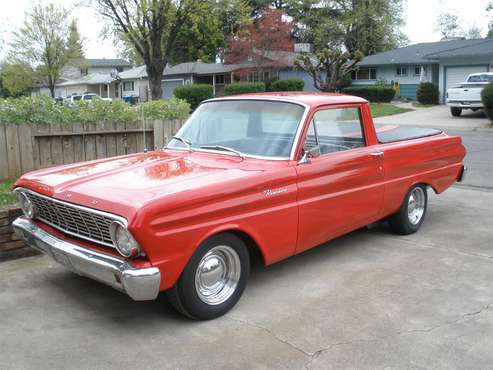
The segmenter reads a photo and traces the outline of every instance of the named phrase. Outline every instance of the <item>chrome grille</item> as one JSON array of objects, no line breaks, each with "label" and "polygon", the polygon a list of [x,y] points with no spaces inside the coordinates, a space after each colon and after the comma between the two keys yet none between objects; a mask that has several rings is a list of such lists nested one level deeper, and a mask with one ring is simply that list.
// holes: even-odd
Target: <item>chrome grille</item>
[{"label": "chrome grille", "polygon": [[110,224],[116,220],[122,221],[118,216],[112,216],[108,214],[52,199],[48,197],[28,191],[23,191],[36,207],[36,218],[61,231],[70,235],[110,247],[114,247],[110,234]]}]

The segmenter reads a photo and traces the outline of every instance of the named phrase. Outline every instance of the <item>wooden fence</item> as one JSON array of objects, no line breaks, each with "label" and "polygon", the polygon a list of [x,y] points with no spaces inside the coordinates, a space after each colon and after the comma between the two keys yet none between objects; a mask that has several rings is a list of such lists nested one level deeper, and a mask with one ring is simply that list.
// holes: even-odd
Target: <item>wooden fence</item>
[{"label": "wooden fence", "polygon": [[182,125],[184,121],[178,120],[158,121],[146,122],[145,126],[141,123],[119,123],[77,124],[0,124],[0,180],[14,179],[29,171],[52,166],[139,152],[146,148],[150,150],[163,147]]}]

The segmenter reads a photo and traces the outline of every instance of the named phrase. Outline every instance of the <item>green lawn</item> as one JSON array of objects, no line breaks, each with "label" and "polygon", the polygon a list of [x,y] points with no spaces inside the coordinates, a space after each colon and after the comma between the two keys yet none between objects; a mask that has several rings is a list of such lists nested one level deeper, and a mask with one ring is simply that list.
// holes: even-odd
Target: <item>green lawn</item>
[{"label": "green lawn", "polygon": [[392,115],[408,112],[413,110],[414,109],[404,108],[398,107],[390,103],[372,103],[370,104],[373,118]]},{"label": "green lawn", "polygon": [[11,191],[11,186],[14,182],[14,180],[8,180],[4,181],[0,181],[0,207],[7,205],[12,204],[16,202],[16,198],[15,196]]}]

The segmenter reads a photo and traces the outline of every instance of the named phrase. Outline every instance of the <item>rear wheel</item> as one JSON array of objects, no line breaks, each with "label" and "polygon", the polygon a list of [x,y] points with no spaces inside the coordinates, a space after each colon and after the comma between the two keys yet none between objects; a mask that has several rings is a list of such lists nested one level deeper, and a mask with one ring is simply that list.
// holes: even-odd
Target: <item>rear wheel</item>
[{"label": "rear wheel", "polygon": [[461,116],[462,110],[463,109],[455,107],[451,107],[450,109],[452,116],[457,117]]},{"label": "rear wheel", "polygon": [[235,305],[241,296],[248,278],[250,267],[250,263],[248,249],[241,239],[230,233],[226,233],[214,236],[202,243],[193,255],[175,286],[167,292],[168,299],[174,308],[181,313],[191,318],[203,320],[212,319],[223,315]]},{"label": "rear wheel", "polygon": [[389,223],[393,231],[399,234],[404,235],[415,233],[420,227],[424,220],[426,214],[428,199],[426,186],[422,185],[415,185],[410,189],[406,195],[399,211],[390,217]]}]

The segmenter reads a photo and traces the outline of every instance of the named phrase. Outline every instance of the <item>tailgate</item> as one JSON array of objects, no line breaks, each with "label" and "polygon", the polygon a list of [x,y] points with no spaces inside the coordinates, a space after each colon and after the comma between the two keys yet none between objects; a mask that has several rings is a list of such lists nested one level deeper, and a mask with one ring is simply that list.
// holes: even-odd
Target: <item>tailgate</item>
[{"label": "tailgate", "polygon": [[479,85],[472,85],[468,86],[462,86],[459,88],[449,89],[447,92],[447,97],[448,101],[472,102],[481,101],[481,92],[484,86]]}]

